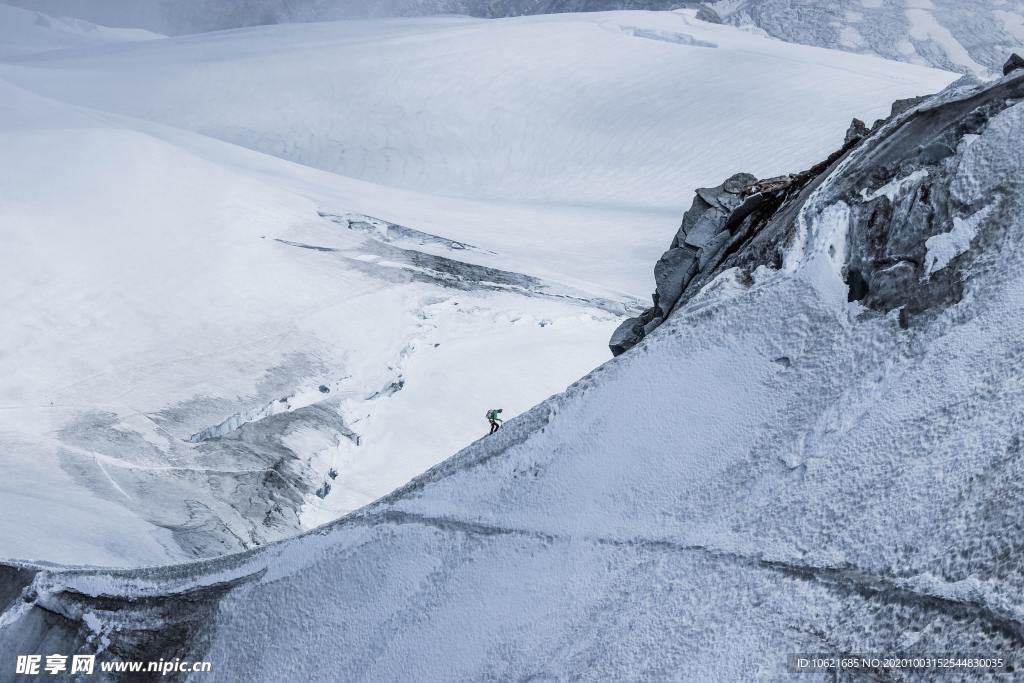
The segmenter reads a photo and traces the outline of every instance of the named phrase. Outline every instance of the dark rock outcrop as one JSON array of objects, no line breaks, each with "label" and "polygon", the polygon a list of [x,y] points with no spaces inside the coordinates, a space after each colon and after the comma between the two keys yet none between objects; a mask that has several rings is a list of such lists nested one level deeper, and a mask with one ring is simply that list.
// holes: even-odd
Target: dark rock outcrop
[{"label": "dark rock outcrop", "polygon": [[[844,153],[863,138],[847,134],[848,141],[842,149],[814,168],[794,176],[789,175],[759,180],[749,173],[735,174],[715,188],[698,188],[694,200],[669,248],[655,266],[656,291],[653,295],[654,306],[637,317],[626,320],[613,333],[609,345],[614,356],[619,355],[636,344],[663,322],[677,305],[688,298],[723,269],[722,264],[766,225],[769,220],[779,215],[777,210],[786,201],[800,195],[800,190],[823,173]],[[856,122],[850,126],[859,132]]]},{"label": "dark rock outcrop", "polygon": [[755,185],[757,179],[750,174],[740,173],[732,176],[715,188],[698,188],[691,207],[684,216],[682,223],[669,248],[658,261],[654,269],[656,288],[653,298],[654,306],[637,317],[626,320],[613,334],[609,345],[616,356],[634,345],[655,328],[667,317],[690,282],[703,270],[707,268],[732,238],[731,230],[741,221],[743,213],[749,213],[757,203],[753,198],[760,195]]},{"label": "dark rock outcrop", "polygon": [[897,116],[926,100],[930,96],[924,95],[926,96],[920,96],[895,100],[891,106],[890,111],[890,118]]},{"label": "dark rock outcrop", "polygon": [[[700,189],[677,234],[655,268],[656,289],[652,308],[626,321],[614,332],[609,345],[614,356],[623,353],[653,331],[678,307],[726,269],[737,268],[748,274],[759,266],[781,268],[786,250],[793,248],[801,213],[815,193],[815,207],[837,207],[845,238],[841,268],[850,301],[859,301],[869,310],[884,313],[899,309],[899,323],[906,328],[918,314],[958,302],[963,292],[962,269],[974,257],[965,249],[944,258],[929,251],[929,239],[951,240],[955,229],[968,224],[983,211],[1002,211],[996,197],[983,206],[957,198],[950,188],[965,150],[998,114],[1024,98],[1024,72],[1019,76],[988,85],[951,87],[933,98],[914,98],[894,103],[891,116],[869,130],[855,119],[841,148],[819,164],[799,174],[755,181],[751,175],[737,174],[716,188]],[[841,163],[844,167],[830,179]]]},{"label": "dark rock outcrop", "polygon": [[844,145],[847,145],[853,142],[855,142],[867,136],[870,132],[865,123],[859,119],[854,118],[851,123],[846,133],[844,140]]},{"label": "dark rock outcrop", "polygon": [[1008,75],[1013,71],[1024,68],[1024,59],[1018,53],[1012,53],[1008,59],[1004,64],[1002,68],[1002,72],[1004,76]]},{"label": "dark rock outcrop", "polygon": [[704,3],[697,4],[697,10],[696,19],[710,23],[720,24],[723,23],[720,15],[710,6]]},{"label": "dark rock outcrop", "polygon": [[[1008,51],[1021,45],[1015,26],[1006,18],[1019,16],[1020,5],[1001,0],[937,0],[933,3],[911,3],[904,0],[831,0],[716,0],[712,5],[723,23],[738,26],[756,26],[773,37],[789,42],[862,53],[872,53],[890,60],[923,63],[947,71],[980,75],[983,70],[997,73]],[[943,34],[919,31],[913,16],[915,9],[926,7],[929,21]]]}]

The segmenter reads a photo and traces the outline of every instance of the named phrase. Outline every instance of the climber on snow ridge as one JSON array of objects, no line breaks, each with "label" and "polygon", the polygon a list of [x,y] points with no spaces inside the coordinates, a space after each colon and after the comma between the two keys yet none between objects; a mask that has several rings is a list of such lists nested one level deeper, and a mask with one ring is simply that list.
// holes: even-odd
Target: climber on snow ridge
[{"label": "climber on snow ridge", "polygon": [[486,416],[491,426],[490,434],[492,434],[500,428],[502,420],[498,415],[502,412],[502,409],[492,409],[487,411]]}]

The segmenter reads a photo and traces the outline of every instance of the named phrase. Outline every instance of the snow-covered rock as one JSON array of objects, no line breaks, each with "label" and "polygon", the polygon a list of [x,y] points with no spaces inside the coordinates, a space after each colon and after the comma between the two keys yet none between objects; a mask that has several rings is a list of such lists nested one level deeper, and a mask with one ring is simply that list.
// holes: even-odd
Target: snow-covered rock
[{"label": "snow-covered rock", "polygon": [[[953,89],[907,110],[810,172],[763,190],[778,193],[761,219],[746,218],[734,257],[638,346],[376,503],[304,536],[215,561],[129,572],[7,565],[0,629],[0,658],[36,651],[97,652],[100,659],[210,659],[215,670],[194,680],[368,680],[593,679],[782,680],[792,653],[1015,655],[1024,645],[1024,576],[1018,546],[1024,524],[1024,386],[1020,374],[1024,325],[1024,103],[1024,74],[1015,73],[990,86]],[[931,274],[923,266],[929,239],[950,230],[956,218],[975,220],[967,249]],[[912,273],[901,288],[887,287],[893,265]]]},{"label": "snow-covered rock", "polygon": [[[656,287],[652,309],[623,322],[611,337],[610,346],[615,355],[626,351],[654,330],[678,304],[698,294],[705,285],[732,268],[751,274],[758,266],[780,267],[794,237],[804,239],[807,230],[804,205],[823,179],[842,163],[843,179],[830,184],[830,211],[839,223],[837,235],[848,244],[830,246],[830,259],[839,264],[852,301],[860,301],[869,308],[884,313],[898,309],[903,326],[914,316],[961,300],[963,255],[968,251],[980,225],[1000,210],[997,198],[966,200],[948,190],[981,130],[1019,95],[1013,84],[984,91],[957,105],[945,105],[941,115],[934,113],[935,103],[896,105],[888,119],[877,121],[870,132],[855,120],[844,146],[819,165],[791,177],[757,181],[751,176],[736,175],[717,188],[699,190],[673,242],[654,268]],[[949,93],[971,92],[970,88],[953,85]],[[846,239],[847,225],[856,233]]]},{"label": "snow-covered rock", "polygon": [[701,14],[706,18],[756,28],[783,40],[858,52],[876,54],[887,58],[932,65],[941,68],[984,77],[997,75],[1009,50],[1024,48],[1024,1],[1012,0],[838,0],[720,0],[707,3]]},{"label": "snow-covered rock", "polygon": [[1005,63],[1003,65],[1002,70],[1003,76],[1008,75],[1013,71],[1024,68],[1024,59],[1018,53],[1012,53]]}]

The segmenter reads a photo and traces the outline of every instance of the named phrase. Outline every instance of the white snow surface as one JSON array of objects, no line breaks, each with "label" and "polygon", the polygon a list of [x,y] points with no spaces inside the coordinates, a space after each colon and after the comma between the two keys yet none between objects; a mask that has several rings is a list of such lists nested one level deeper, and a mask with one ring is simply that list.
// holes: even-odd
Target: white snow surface
[{"label": "white snow surface", "polygon": [[[0,335],[0,444],[6,456],[0,501],[7,513],[0,535],[4,557],[99,565],[152,564],[239,550],[333,519],[383,495],[476,438],[486,426],[482,411],[498,406],[514,417],[605,360],[607,336],[648,287],[649,272],[698,184],[713,184],[740,169],[766,175],[800,169],[838,145],[850,116],[881,117],[892,99],[936,90],[954,78],[949,73],[759,38],[732,28],[695,22],[689,13],[623,12],[489,21],[447,18],[280,26],[10,57],[0,64],[0,249],[5,325]],[[523,285],[493,282],[494,271],[474,270],[454,288],[436,258],[534,276]],[[597,464],[580,481],[608,487],[621,467]],[[750,377],[725,374],[715,383],[727,403]],[[389,233],[367,215],[422,231]],[[736,371],[761,372],[754,358],[738,362]],[[332,486],[322,501],[311,492],[325,482]]]},{"label": "white snow surface", "polygon": [[0,3],[0,59],[21,55],[56,50],[103,45],[128,41],[157,39],[161,35],[142,29],[112,28],[91,23],[82,19],[69,17],[54,17],[38,12],[21,9]]},{"label": "white snow surface", "polygon": [[887,183],[873,192],[869,193],[865,190],[860,191],[862,198],[866,201],[877,199],[878,197],[885,196],[891,201],[902,192],[908,186],[912,187],[919,181],[929,175],[926,169],[918,169],[904,177],[895,179]]},{"label": "white snow surface", "polygon": [[[1024,619],[1021,575],[1005,561],[1024,519],[1010,501],[1020,496],[1024,386],[1019,372],[1024,331],[1024,223],[987,221],[983,229],[991,241],[983,267],[969,274],[963,301],[912,331],[901,330],[896,316],[865,316],[833,295],[838,273],[820,266],[821,247],[834,237],[835,209],[814,199],[804,208],[810,239],[797,245],[792,270],[759,270],[752,284],[737,286],[727,273],[682,307],[641,344],[379,502],[317,531],[239,556],[174,569],[127,573],[57,572],[36,578],[35,590],[122,598],[112,620],[131,618],[129,597],[189,598],[191,590],[233,581],[202,633],[218,672],[194,680],[563,680],[787,680],[786,655],[804,652],[885,652],[910,641],[919,652],[945,652],[974,638],[995,644]],[[958,200],[979,202],[997,195],[1012,217],[1024,211],[1021,177],[996,172],[1024,164],[1021,148],[1012,144],[1024,126],[1024,104],[998,114],[973,147],[990,153],[964,159],[957,173]]]},{"label": "white snow surface", "polygon": [[966,218],[953,216],[953,229],[949,232],[930,237],[926,242],[927,251],[926,258],[926,271],[928,275],[946,267],[951,260],[967,251],[976,234],[978,226],[990,211],[990,207],[984,207]]},{"label": "white snow surface", "polygon": [[[509,269],[647,296],[650,270],[697,186],[716,183],[741,169],[765,177],[805,167],[837,147],[852,116],[870,122],[887,114],[893,99],[938,91],[954,78],[940,71],[775,41],[695,20],[692,12],[615,12],[486,20],[435,18],[283,25],[190,36],[87,53],[42,56],[0,69],[4,78],[42,94],[89,107],[168,124],[395,191],[383,193],[354,182],[336,202],[345,207],[501,252]],[[590,247],[577,247],[582,234]]]},{"label": "white snow surface", "polygon": [[[274,465],[221,452],[201,453],[187,438],[232,416],[286,399],[290,408],[322,400],[361,438],[357,448],[344,430],[291,427],[283,434],[318,483],[332,466],[340,473],[330,497],[311,500],[301,514],[310,525],[369,502],[427,468],[486,429],[483,410],[495,403],[513,415],[563,387],[607,356],[603,343],[615,323],[615,315],[588,305],[500,291],[462,291],[410,280],[404,269],[359,260],[380,260],[366,240],[317,216],[317,203],[230,167],[253,154],[221,143],[219,164],[131,127],[106,125],[101,115],[76,112],[4,84],[3,97],[13,106],[0,141],[7,164],[1,174],[5,313],[11,322],[2,334],[4,380],[0,405],[0,439],[11,456],[0,491],[9,512],[2,529],[4,552],[14,556],[89,563],[118,564],[170,560],[182,554],[165,528],[214,525],[209,535],[247,538],[250,521],[230,489],[247,490]],[[404,379],[403,391],[368,400],[381,389]],[[300,248],[277,240],[337,249],[330,253]]]}]

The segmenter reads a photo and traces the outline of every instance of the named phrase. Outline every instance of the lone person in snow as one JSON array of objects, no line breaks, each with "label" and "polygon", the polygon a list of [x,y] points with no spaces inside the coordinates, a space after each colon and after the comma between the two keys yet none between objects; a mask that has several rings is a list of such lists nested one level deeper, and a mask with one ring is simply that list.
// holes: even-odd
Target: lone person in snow
[{"label": "lone person in snow", "polygon": [[486,416],[491,425],[490,434],[492,434],[500,428],[502,420],[498,415],[502,412],[502,409],[492,409],[487,411]]}]

